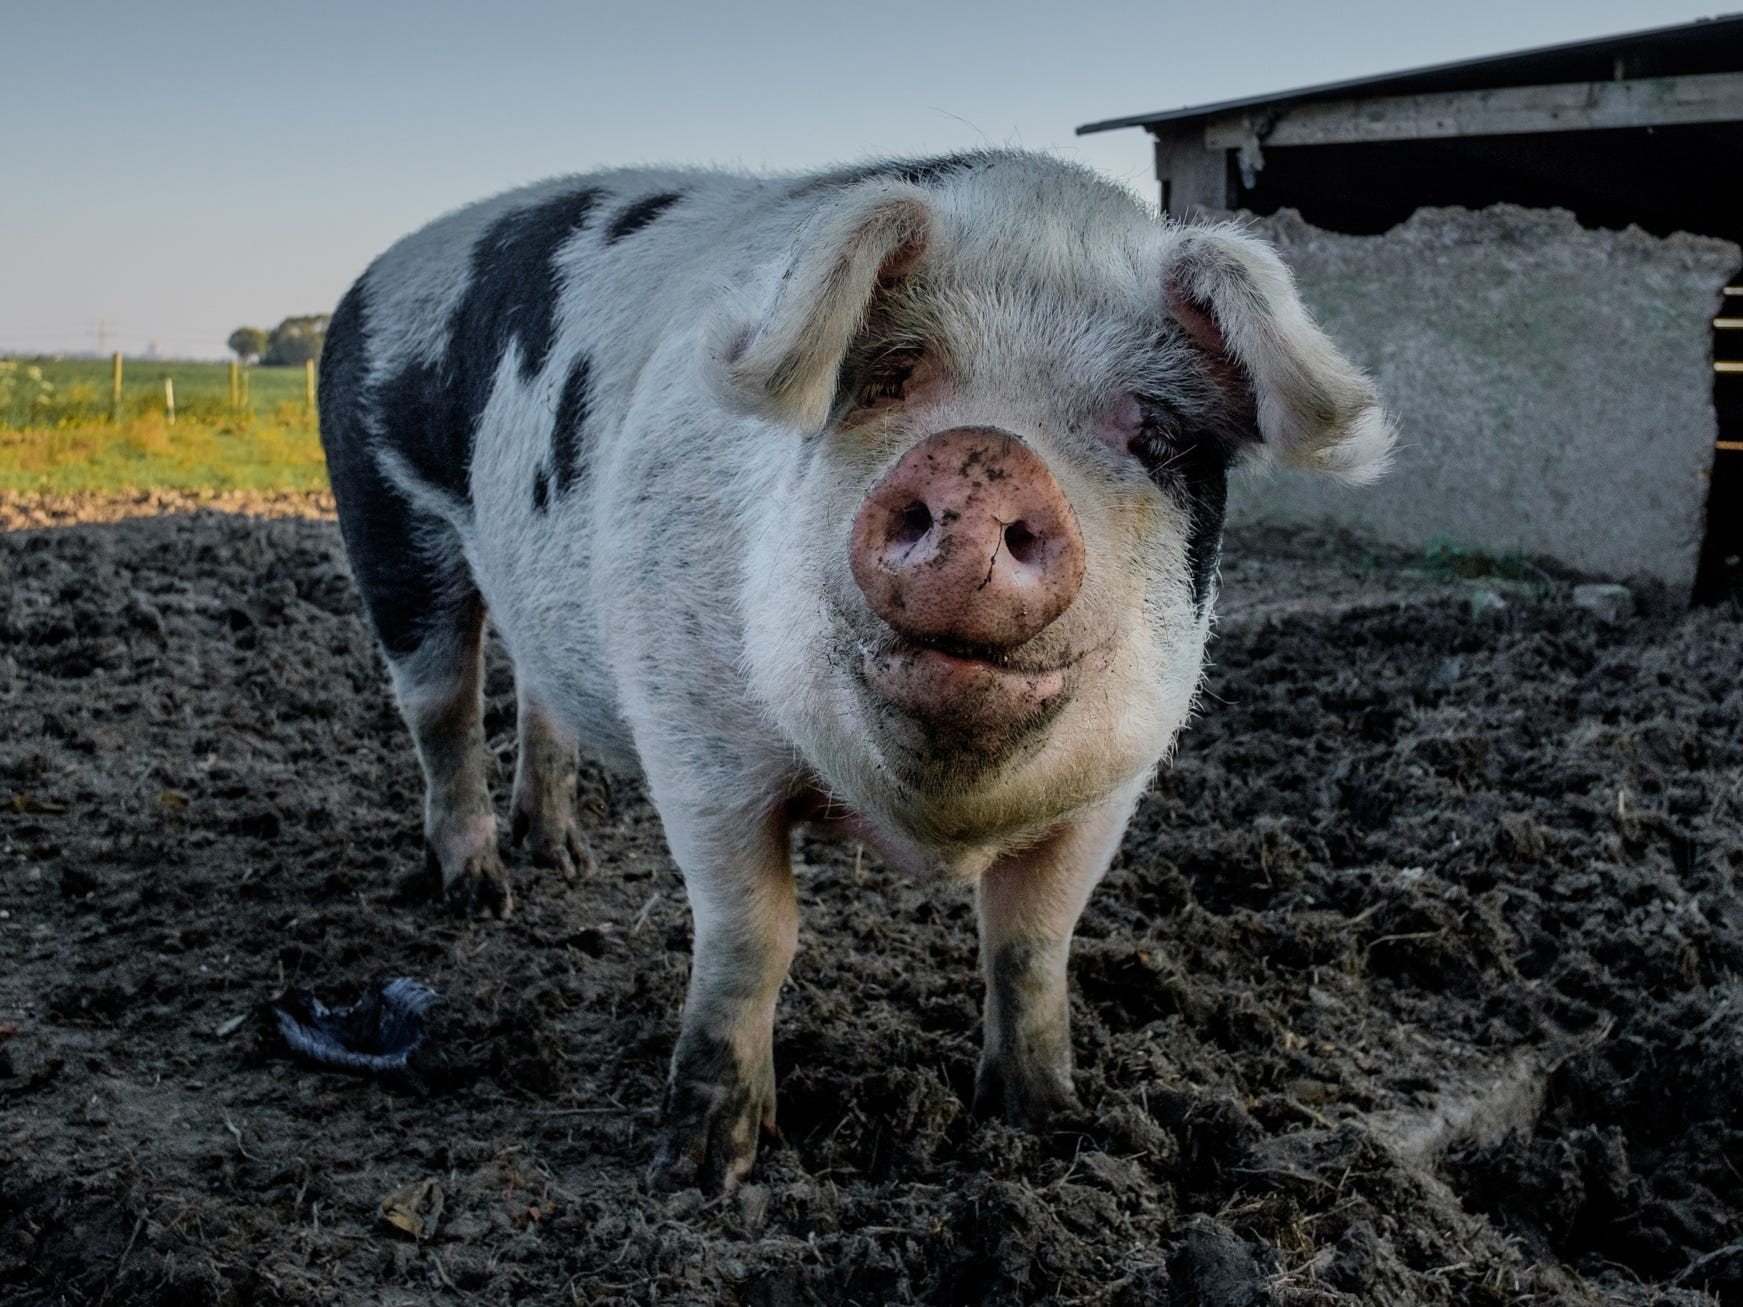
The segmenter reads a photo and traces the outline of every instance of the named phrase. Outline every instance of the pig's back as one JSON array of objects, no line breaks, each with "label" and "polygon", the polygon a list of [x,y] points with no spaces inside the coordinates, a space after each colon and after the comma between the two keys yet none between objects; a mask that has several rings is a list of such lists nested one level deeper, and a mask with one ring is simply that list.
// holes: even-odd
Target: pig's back
[{"label": "pig's back", "polygon": [[[353,354],[350,371],[363,382],[369,443],[396,480],[414,479],[463,513],[470,509],[479,440],[516,439],[517,423],[497,421],[495,410],[525,399],[554,415],[568,386],[573,409],[577,359],[586,359],[585,400],[593,428],[610,423],[648,355],[717,283],[728,284],[758,244],[779,248],[766,217],[780,183],[708,172],[630,170],[559,178],[499,195],[455,211],[396,243],[370,266],[347,298],[349,330],[334,345]],[[549,477],[573,480],[572,468],[559,467]]]}]

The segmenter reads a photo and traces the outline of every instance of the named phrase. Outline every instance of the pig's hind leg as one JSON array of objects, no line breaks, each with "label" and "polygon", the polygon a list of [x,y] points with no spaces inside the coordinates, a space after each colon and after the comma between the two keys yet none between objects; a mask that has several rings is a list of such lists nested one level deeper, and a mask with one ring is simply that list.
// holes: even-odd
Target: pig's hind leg
[{"label": "pig's hind leg", "polygon": [[489,755],[484,734],[482,704],[484,607],[475,594],[439,617],[446,629],[429,636],[413,656],[390,660],[397,697],[414,738],[426,785],[424,824],[426,871],[448,902],[463,910],[504,917],[511,911],[512,899],[499,850],[496,816],[488,786]]},{"label": "pig's hind leg", "polygon": [[525,844],[535,866],[554,868],[570,876],[592,869],[592,852],[578,822],[577,803],[579,748],[574,736],[554,720],[523,681],[517,678],[519,744],[512,805],[512,838],[516,846]]},{"label": "pig's hind leg", "polygon": [[458,907],[506,916],[512,901],[499,852],[496,820],[488,786],[489,755],[485,743],[482,708],[484,605],[452,526],[417,507],[384,475],[369,452],[333,442],[329,450],[330,473],[352,568],[366,611],[388,662],[398,703],[412,733],[426,783],[424,826],[426,868],[444,896]]}]

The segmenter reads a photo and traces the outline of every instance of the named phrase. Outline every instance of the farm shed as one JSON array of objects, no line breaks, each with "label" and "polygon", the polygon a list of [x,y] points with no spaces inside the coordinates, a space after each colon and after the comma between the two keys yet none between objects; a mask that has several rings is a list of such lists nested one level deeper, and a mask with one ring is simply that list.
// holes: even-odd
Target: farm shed
[{"label": "farm shed", "polygon": [[1743,585],[1743,225],[1728,176],[1743,155],[1743,15],[1084,125],[1079,134],[1139,126],[1153,135],[1162,209],[1181,218],[1243,211],[1283,247],[1310,305],[1344,346],[1374,371],[1403,426],[1399,460],[1387,481],[1357,494],[1296,479],[1238,485],[1230,502],[1233,521],[1336,521],[1400,546],[1433,542],[1546,555],[1587,572],[1661,580],[1676,596],[1715,599]]}]

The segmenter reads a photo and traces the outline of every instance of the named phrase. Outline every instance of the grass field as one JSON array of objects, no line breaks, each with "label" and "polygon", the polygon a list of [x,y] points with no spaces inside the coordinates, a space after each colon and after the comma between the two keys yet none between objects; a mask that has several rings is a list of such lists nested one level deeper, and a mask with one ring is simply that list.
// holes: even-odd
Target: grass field
[{"label": "grass field", "polygon": [[171,427],[161,414],[147,415],[118,426],[102,424],[19,431],[0,429],[0,492],[64,494],[144,489],[213,490],[301,490],[326,486],[325,466],[315,426],[308,421],[242,421],[226,425],[182,420]]},{"label": "grass field", "polygon": [[[31,429],[106,421],[110,418],[111,361],[98,358],[9,357],[0,360],[0,428]],[[229,364],[126,359],[123,368],[122,417],[135,418],[164,411],[164,380],[173,381],[178,417],[220,422],[237,416],[229,401]],[[300,410],[305,402],[305,376],[302,367],[253,367],[245,369],[247,402],[240,411],[260,419],[291,405]]]},{"label": "grass field", "polygon": [[[54,495],[146,489],[205,490],[300,490],[324,488],[327,480],[315,422],[306,405],[303,368],[248,368],[247,404],[231,408],[227,364],[125,361],[121,422],[110,419],[110,362],[98,359],[0,359],[0,491]],[[172,426],[165,412],[163,381],[168,376],[174,383],[177,419]]]}]

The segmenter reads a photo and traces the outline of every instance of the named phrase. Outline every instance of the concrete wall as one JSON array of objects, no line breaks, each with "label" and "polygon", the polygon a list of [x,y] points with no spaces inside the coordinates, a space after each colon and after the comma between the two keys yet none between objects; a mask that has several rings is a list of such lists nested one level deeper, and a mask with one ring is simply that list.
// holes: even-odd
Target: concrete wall
[{"label": "concrete wall", "polygon": [[1721,288],[1743,261],[1737,245],[1707,237],[1585,230],[1566,211],[1497,206],[1488,210],[1426,209],[1382,236],[1360,237],[1321,232],[1289,210],[1252,224],[1276,243],[1295,272],[1305,300],[1335,340],[1374,375],[1402,430],[1393,472],[1376,486],[1354,491],[1288,473],[1240,479],[1231,491],[1231,522],[1312,522],[1326,517],[1388,543],[1421,548],[1438,539],[1495,552],[1520,550],[1603,576],[1658,578],[1686,597],[1696,568],[1716,429],[1710,335]]}]

